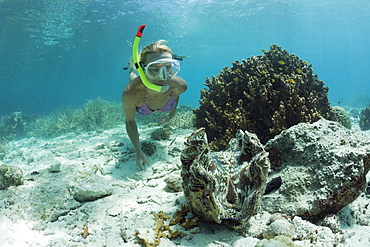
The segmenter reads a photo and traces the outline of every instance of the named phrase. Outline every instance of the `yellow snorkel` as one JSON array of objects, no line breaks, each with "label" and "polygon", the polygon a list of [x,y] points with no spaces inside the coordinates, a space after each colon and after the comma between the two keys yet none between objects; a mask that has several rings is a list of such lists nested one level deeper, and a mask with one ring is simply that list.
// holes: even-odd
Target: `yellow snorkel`
[{"label": "yellow snorkel", "polygon": [[139,45],[143,32],[143,31],[146,26],[147,25],[141,25],[139,28],[133,43],[133,58],[135,66],[136,69],[141,79],[141,80],[146,87],[155,91],[161,92],[165,92],[169,89],[169,85],[168,84],[163,86],[156,85],[150,82],[149,81],[146,76],[141,62],[139,60],[139,53],[138,49]]}]

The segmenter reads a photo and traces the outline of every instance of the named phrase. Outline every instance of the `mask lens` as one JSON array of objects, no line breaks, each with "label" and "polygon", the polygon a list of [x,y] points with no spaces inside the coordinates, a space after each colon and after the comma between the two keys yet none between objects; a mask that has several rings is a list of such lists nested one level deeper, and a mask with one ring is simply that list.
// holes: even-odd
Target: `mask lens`
[{"label": "mask lens", "polygon": [[166,80],[174,76],[179,72],[180,68],[180,64],[178,60],[170,59],[159,59],[148,64],[145,68],[145,72],[146,76],[150,79],[155,79]]}]

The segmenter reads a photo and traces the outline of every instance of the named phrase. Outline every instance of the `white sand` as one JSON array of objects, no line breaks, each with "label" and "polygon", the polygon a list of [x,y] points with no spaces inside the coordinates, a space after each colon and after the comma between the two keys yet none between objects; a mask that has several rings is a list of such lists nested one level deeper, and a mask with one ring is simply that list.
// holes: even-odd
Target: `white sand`
[{"label": "white sand", "polygon": [[[9,152],[1,164],[16,166],[22,169],[25,178],[24,185],[0,191],[0,246],[54,246],[141,246],[134,234],[138,231],[142,236],[147,235],[152,239],[154,224],[153,215],[164,210],[170,217],[184,202],[183,192],[168,192],[164,178],[180,174],[180,154],[186,137],[193,131],[178,128],[169,141],[154,141],[157,145],[157,152],[149,159],[151,163],[143,172],[135,165],[135,154],[123,126],[119,127],[99,133],[93,132],[81,135],[71,134],[48,140],[32,138],[9,142],[6,146]],[[198,233],[188,233],[186,237],[173,239],[161,238],[159,246],[254,246],[260,239],[243,236],[221,225],[209,223],[199,223]],[[364,194],[341,213],[341,218],[353,224],[342,229],[345,240],[337,246],[370,246],[370,219],[366,222],[370,214],[369,200]],[[111,195],[90,202],[78,203],[71,195],[71,186],[86,183],[98,189],[105,188],[112,191]],[[322,228],[318,227],[311,233],[316,242],[311,244],[309,240],[295,240],[296,246],[333,246],[333,242]],[[264,225],[270,215],[263,211],[253,219],[255,225]],[[102,180],[86,181],[79,181],[83,175],[82,171],[97,174]],[[144,128],[140,130],[141,140],[150,139],[150,134],[155,128]],[[49,166],[60,163],[60,172],[49,172]],[[81,235],[87,225],[89,233],[85,239]],[[354,224],[362,219],[362,225]]]}]

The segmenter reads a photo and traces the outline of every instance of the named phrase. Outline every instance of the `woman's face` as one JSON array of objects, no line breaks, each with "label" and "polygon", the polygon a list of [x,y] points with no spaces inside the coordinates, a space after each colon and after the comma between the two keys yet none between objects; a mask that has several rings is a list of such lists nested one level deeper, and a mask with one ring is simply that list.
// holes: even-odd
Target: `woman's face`
[{"label": "woman's face", "polygon": [[[172,54],[167,52],[160,52],[158,53],[151,53],[146,56],[145,66],[146,66],[150,63],[157,60],[162,59],[169,58],[167,59],[172,59]],[[156,85],[160,85],[160,86],[168,84],[170,77],[168,80],[164,80],[156,79],[155,80],[147,78]]]}]

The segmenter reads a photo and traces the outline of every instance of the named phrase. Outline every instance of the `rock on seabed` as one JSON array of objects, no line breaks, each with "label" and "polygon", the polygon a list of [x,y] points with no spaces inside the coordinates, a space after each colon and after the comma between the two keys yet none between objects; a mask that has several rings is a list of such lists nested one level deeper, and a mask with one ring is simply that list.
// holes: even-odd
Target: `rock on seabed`
[{"label": "rock on seabed", "polygon": [[111,195],[113,191],[113,187],[103,178],[97,175],[92,172],[85,171],[81,171],[69,182],[69,188],[70,192],[74,199],[80,202],[93,201],[103,197]]},{"label": "rock on seabed", "polygon": [[362,132],[348,129],[335,122],[322,119],[312,124],[301,123],[284,131],[266,144],[265,149],[270,153],[269,157],[272,171],[268,180],[281,176],[282,182],[281,187],[273,193],[264,196],[262,200],[262,208],[272,213],[279,212],[313,221],[319,220],[330,214],[334,214],[355,200],[366,188],[366,176],[370,167],[370,139]]}]

